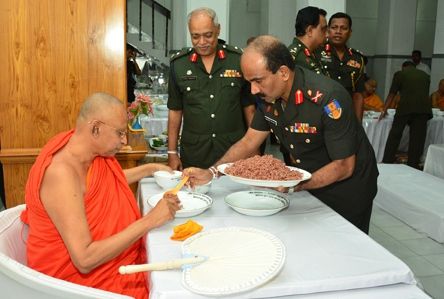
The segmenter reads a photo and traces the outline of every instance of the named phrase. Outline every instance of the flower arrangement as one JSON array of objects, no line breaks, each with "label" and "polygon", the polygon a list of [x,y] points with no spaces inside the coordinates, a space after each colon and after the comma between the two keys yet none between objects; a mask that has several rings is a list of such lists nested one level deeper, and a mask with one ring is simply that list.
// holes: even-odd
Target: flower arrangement
[{"label": "flower arrangement", "polygon": [[131,126],[136,129],[137,129],[141,128],[139,123],[138,120],[140,115],[153,115],[153,103],[148,95],[138,94],[135,100],[135,101],[130,104],[127,110],[128,110],[128,117],[129,121],[132,125]]}]

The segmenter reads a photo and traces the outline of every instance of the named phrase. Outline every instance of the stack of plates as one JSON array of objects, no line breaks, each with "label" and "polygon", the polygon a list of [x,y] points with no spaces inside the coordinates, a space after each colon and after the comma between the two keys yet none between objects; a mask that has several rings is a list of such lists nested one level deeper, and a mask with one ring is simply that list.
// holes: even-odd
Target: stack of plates
[{"label": "stack of plates", "polygon": [[225,198],[225,202],[232,208],[236,211],[242,214],[252,216],[266,216],[274,214],[288,207],[289,205],[289,200],[282,196],[271,191],[252,190],[248,191],[242,191],[229,194]]},{"label": "stack of plates", "polygon": [[[200,214],[206,210],[206,209],[210,208],[213,202],[212,198],[204,194],[190,192],[184,191],[179,191],[177,194],[182,206],[182,208],[176,212],[176,217],[191,217]],[[153,208],[163,197],[164,192],[153,196],[148,199],[148,204]]]}]

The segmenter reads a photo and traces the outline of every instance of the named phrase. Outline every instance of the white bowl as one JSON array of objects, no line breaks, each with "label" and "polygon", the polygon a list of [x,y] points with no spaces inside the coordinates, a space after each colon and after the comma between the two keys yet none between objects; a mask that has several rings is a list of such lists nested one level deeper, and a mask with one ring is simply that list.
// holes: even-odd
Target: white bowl
[{"label": "white bowl", "polygon": [[[181,203],[182,208],[176,212],[176,217],[191,217],[203,213],[206,209],[210,208],[213,202],[213,199],[207,195],[202,194],[194,192],[180,191],[177,194],[177,195]],[[163,197],[164,192],[153,196],[148,199],[148,204],[153,208]]]},{"label": "white bowl", "polygon": [[289,200],[281,195],[275,193],[270,191],[254,190],[248,191],[241,191],[229,194],[225,197],[225,201],[227,205],[228,205],[236,211],[242,214],[252,216],[266,216],[274,214],[288,207],[289,205]]},{"label": "white bowl", "polygon": [[211,181],[207,183],[202,185],[196,185],[194,188],[194,192],[205,194],[208,193],[211,188]]},{"label": "white bowl", "polygon": [[155,171],[153,175],[157,184],[164,189],[167,190],[174,188],[179,182],[181,180],[182,172],[178,171],[174,171],[174,173],[170,173],[167,171]]},{"label": "white bowl", "polygon": [[375,118],[379,118],[381,114],[381,112],[375,111],[372,112],[372,117]]},{"label": "white bowl", "polygon": [[392,116],[394,116],[396,112],[396,109],[387,109],[387,115]]}]

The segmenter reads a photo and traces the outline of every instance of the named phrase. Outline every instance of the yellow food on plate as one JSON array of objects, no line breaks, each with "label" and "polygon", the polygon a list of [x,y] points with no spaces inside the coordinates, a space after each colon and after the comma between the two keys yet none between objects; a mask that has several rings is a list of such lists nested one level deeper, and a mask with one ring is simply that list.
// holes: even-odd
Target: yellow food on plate
[{"label": "yellow food on plate", "polygon": [[170,237],[172,240],[181,241],[185,240],[191,236],[199,232],[203,229],[203,226],[192,220],[188,220],[188,221],[182,224],[175,226],[173,229],[174,234]]}]

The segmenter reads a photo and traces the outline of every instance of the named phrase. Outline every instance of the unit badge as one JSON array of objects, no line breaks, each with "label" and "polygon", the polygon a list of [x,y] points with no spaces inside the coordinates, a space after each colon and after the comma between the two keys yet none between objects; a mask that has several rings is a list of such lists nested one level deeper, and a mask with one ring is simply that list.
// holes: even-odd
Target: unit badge
[{"label": "unit badge", "polygon": [[324,110],[327,115],[331,118],[334,119],[338,119],[340,118],[342,113],[342,109],[339,103],[336,99],[333,99],[333,101],[324,106]]}]

